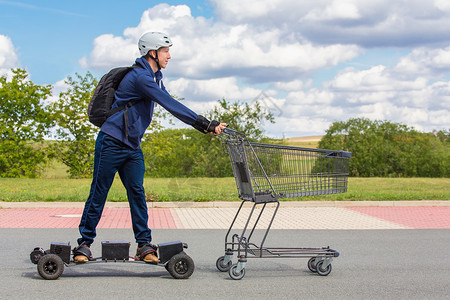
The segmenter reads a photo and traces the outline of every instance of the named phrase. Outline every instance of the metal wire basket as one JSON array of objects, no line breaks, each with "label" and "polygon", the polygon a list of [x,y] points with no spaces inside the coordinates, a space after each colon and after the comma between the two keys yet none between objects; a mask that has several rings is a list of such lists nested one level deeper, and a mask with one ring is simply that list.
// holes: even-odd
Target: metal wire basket
[{"label": "metal wire basket", "polygon": [[331,150],[306,148],[250,142],[245,136],[230,129],[225,129],[227,137],[223,139],[224,146],[230,157],[240,199],[258,202],[272,202],[282,198],[297,197],[328,194],[343,193],[347,191],[349,162],[351,152]]}]

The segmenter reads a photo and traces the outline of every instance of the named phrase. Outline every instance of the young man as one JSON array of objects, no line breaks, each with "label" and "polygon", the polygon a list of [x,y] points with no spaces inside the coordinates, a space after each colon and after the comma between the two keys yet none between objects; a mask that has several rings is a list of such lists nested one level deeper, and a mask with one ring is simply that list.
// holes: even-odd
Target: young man
[{"label": "young man", "polygon": [[102,126],[96,141],[93,178],[90,193],[85,205],[79,228],[81,236],[78,240],[78,246],[73,251],[75,262],[80,263],[88,261],[92,256],[90,249],[96,235],[96,228],[100,219],[106,200],[107,195],[117,171],[126,190],[129,203],[135,239],[138,244],[136,257],[146,262],[158,264],[155,245],[150,244],[152,240],[151,231],[148,226],[148,214],[143,185],[144,171],[144,162],[140,144],[145,131],[151,122],[155,103],[159,104],[180,120],[204,133],[219,134],[227,124],[208,120],[204,117],[197,114],[170,96],[163,85],[161,69],[165,69],[171,57],[169,51],[172,43],[167,35],[159,32],[147,32],[139,39],[138,46],[142,57],[136,59],[136,66],[124,77],[115,94],[115,100],[112,109],[134,100],[143,99],[136,104],[116,113],[108,118]]}]

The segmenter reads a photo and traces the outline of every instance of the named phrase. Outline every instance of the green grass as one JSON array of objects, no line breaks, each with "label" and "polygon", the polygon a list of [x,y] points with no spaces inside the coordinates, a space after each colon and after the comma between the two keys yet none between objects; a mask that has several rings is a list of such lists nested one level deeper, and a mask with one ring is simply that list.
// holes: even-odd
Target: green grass
[{"label": "green grass", "polygon": [[41,178],[48,179],[52,179],[59,178],[57,179],[69,178],[69,173],[67,172],[69,168],[61,162],[60,162],[55,159],[51,160],[46,168],[45,167],[43,171],[41,174]]},{"label": "green grass", "polygon": [[[289,200],[334,200],[338,201],[345,200],[357,201],[372,200],[382,201],[387,200],[450,200],[450,178],[350,178],[348,192],[341,194],[285,199]],[[148,201],[239,201],[234,178],[145,178],[144,184]],[[88,196],[91,183],[90,179],[46,178],[42,179],[22,179],[0,178],[0,201],[65,201],[84,202]],[[126,193],[119,178],[116,178],[108,196],[108,201],[126,201]]]},{"label": "green grass", "polygon": [[348,192],[342,194],[330,195],[331,200],[340,200],[361,201],[365,200],[376,201],[414,200],[450,200],[450,178],[349,178],[349,185]]}]

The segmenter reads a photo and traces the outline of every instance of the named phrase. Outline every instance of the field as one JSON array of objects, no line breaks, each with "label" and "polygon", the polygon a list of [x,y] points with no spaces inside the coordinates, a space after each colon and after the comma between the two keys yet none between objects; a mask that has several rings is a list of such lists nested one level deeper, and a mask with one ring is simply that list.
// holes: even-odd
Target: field
[{"label": "field", "polygon": [[[385,201],[408,200],[450,200],[450,178],[349,178],[348,191],[342,194],[281,199],[284,201],[301,200],[299,201],[317,200],[340,201]],[[42,179],[6,178],[0,178],[0,201],[63,201],[84,202],[89,194],[91,179],[69,179],[66,172],[66,167],[60,163],[54,162],[44,171]],[[148,201],[162,202],[167,201],[239,201],[235,181],[233,177],[229,178],[145,178],[144,185]],[[316,148],[321,136],[306,137],[285,139],[285,144],[293,146],[309,148]],[[109,193],[108,200],[116,202],[127,201],[125,190],[117,176]]]},{"label": "field", "polygon": [[284,143],[290,146],[300,147],[309,148],[317,148],[317,146],[322,137],[323,136],[305,136],[307,137],[302,137],[288,138],[284,140]]},{"label": "field", "polygon": [[[318,200],[355,201],[374,200],[383,201],[388,200],[392,201],[399,200],[450,200],[450,178],[349,178],[348,193],[320,196],[283,199],[283,201],[298,200]],[[147,196],[147,201],[239,201],[234,178],[145,178],[144,185]],[[90,179],[23,179],[1,178],[0,183],[0,201],[65,201],[84,202],[88,196],[90,187]],[[125,190],[117,177],[108,196],[108,201],[127,201]]]}]

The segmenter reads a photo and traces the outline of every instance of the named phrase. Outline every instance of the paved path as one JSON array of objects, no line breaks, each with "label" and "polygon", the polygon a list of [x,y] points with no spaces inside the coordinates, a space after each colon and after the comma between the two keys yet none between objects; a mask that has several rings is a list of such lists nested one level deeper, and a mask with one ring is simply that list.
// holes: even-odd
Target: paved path
[{"label": "paved path", "polygon": [[[274,229],[423,229],[450,229],[450,201],[352,202],[314,202],[282,202],[272,227]],[[153,229],[227,229],[236,214],[240,202],[172,203],[149,203],[149,227]],[[16,203],[0,202],[0,228],[77,228],[83,209],[83,203],[50,203],[22,202]],[[104,211],[98,228],[131,228],[131,219],[127,203],[112,203],[108,202]],[[268,204],[264,214],[262,215],[257,228],[267,228],[275,208],[275,204]],[[246,203],[243,208],[234,228],[243,228],[251,210],[252,203]],[[251,220],[255,220],[262,207],[258,205]]]}]

